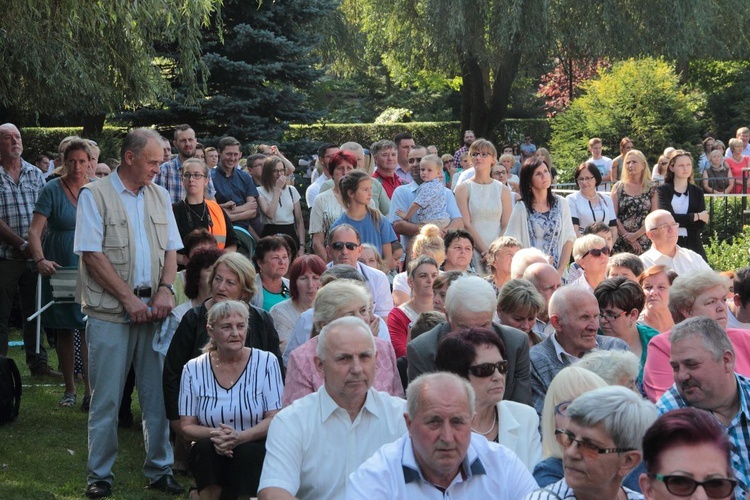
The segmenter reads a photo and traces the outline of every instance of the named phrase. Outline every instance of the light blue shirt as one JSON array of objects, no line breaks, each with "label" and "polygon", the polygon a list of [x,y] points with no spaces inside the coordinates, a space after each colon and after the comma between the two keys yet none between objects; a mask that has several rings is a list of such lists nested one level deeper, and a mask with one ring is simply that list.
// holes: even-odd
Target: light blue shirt
[{"label": "light blue shirt", "polygon": [[[126,189],[118,174],[118,169],[110,175],[113,187],[120,197],[125,207],[133,236],[135,240],[134,270],[133,283],[135,287],[151,285],[151,259],[150,248],[145,223],[146,219],[144,193],[143,187],[136,194]],[[104,228],[102,216],[97,207],[93,195],[87,188],[81,191],[78,200],[74,252],[79,255],[85,252],[103,252]],[[171,206],[169,193],[163,188],[159,186],[159,190],[164,199],[168,224],[168,234],[167,251],[182,249],[183,245]]]},{"label": "light blue shirt", "polygon": [[[416,199],[419,185],[414,181],[406,185],[396,188],[391,199],[390,209],[388,219],[392,223],[402,220],[396,214],[396,210],[401,210],[408,213],[409,208]],[[445,197],[446,210],[451,221],[461,217],[453,192],[447,188],[443,188],[443,193]],[[401,236],[402,247],[407,248],[408,241],[408,237]],[[418,223],[416,214],[407,222]]]}]

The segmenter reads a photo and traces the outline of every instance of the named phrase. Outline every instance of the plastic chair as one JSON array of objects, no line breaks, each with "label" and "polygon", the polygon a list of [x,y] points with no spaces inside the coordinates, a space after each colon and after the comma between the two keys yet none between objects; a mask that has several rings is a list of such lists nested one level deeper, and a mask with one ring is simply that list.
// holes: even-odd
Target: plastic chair
[{"label": "plastic chair", "polygon": [[75,303],[75,294],[78,275],[78,269],[73,267],[58,268],[56,273],[48,277],[49,282],[52,294],[52,300],[42,307],[42,284],[45,277],[40,274],[38,276],[37,289],[36,312],[26,319],[29,321],[36,319],[36,353],[40,353],[41,329],[41,317],[42,313],[54,304],[58,304]]}]

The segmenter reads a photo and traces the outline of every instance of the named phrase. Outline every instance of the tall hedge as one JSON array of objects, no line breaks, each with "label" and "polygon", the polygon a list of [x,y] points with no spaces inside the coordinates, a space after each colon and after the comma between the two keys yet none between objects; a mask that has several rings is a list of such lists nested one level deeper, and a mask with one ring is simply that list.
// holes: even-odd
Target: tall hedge
[{"label": "tall hedge", "polygon": [[[52,127],[48,128],[34,127],[23,127],[21,131],[24,148],[23,158],[31,163],[37,155],[45,154],[51,157],[57,156],[59,143],[67,136],[82,134],[83,129],[79,127]],[[127,129],[116,127],[104,127],[102,133],[95,137],[85,137],[96,141],[101,150],[100,162],[110,157],[119,158],[119,152],[122,141],[127,132]]]}]

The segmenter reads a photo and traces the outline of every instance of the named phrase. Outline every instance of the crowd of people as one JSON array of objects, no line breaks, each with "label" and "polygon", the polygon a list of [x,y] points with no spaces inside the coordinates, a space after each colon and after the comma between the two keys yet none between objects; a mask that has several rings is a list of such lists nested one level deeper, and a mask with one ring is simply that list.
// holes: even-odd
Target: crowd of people
[{"label": "crowd of people", "polygon": [[[590,158],[576,167],[574,193],[555,192],[558,175],[548,151],[525,139],[519,148],[495,145],[467,130],[461,149],[441,156],[434,146],[423,147],[407,132],[371,144],[322,144],[305,194],[292,185],[295,168],[276,146],[262,146],[244,162],[240,141],[223,136],[216,149],[202,147],[190,125],[177,126],[172,143],[150,129],[134,129],[125,136],[117,164],[100,168],[96,143],[77,137],[65,138],[52,165],[33,166],[22,159],[23,141],[17,126],[0,124],[0,354],[7,355],[10,307],[17,290],[25,317],[34,313],[38,275],[44,299],[51,296],[49,277],[65,267],[79,270],[75,304],[57,304],[45,312],[41,322],[56,341],[61,373],[49,366],[43,345],[37,352],[33,323],[24,326],[25,358],[33,376],[64,377],[63,407],[77,407],[76,360],[80,359],[85,392],[79,408],[88,412],[87,498],[112,495],[119,426],[126,426],[134,386],[140,400],[146,455],[143,468],[150,489],[176,495],[186,491],[174,474],[190,476],[190,498],[420,498],[593,499],[746,498],[750,481],[750,267],[719,273],[708,265],[700,233],[708,221],[704,192],[742,193],[742,170],[750,160],[750,129],[740,129],[726,152],[708,138],[697,166],[688,151],[668,148],[653,169],[631,139],[623,137],[617,159],[606,158],[599,138],[589,140]],[[311,216],[304,220],[303,196]]]}]

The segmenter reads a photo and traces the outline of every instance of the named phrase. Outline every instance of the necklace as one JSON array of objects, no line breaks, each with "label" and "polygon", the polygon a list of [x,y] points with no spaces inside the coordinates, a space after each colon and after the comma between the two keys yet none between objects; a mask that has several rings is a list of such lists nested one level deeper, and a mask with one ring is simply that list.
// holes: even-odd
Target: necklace
[{"label": "necklace", "polygon": [[598,194],[596,193],[592,196],[590,197],[586,195],[581,191],[580,192],[581,196],[582,196],[587,200],[592,201],[598,198]]},{"label": "necklace", "polygon": [[67,189],[70,194],[74,199],[77,204],[78,196],[74,194],[66,182],[61,177],[60,179],[63,184]]},{"label": "necklace", "polygon": [[197,216],[202,223],[207,213],[207,206],[205,202],[204,200],[202,204],[203,208],[203,212],[202,215],[194,211],[190,206],[187,201],[186,199],[185,201],[185,205],[188,209],[191,212]]},{"label": "necklace", "polygon": [[493,411],[494,415],[492,426],[486,432],[482,432],[478,430],[477,430],[472,427],[472,431],[476,432],[484,436],[485,436],[492,432],[493,428],[494,429],[498,419],[497,416],[497,409],[495,406],[494,413]]}]

